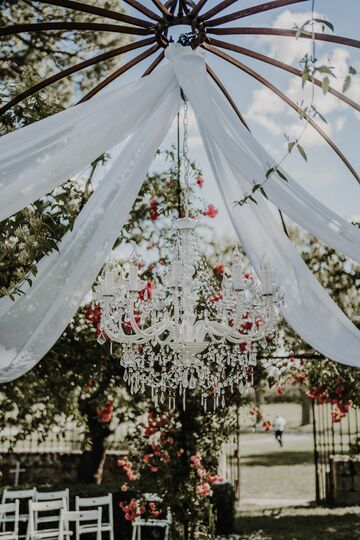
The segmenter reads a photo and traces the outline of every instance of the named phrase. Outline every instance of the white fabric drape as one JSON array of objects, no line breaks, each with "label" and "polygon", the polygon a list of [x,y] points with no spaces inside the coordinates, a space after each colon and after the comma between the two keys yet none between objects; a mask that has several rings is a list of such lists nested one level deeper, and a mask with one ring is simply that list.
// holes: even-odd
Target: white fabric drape
[{"label": "white fabric drape", "polygon": [[[194,109],[210,162],[238,236],[257,272],[264,253],[271,262],[286,295],[286,304],[282,314],[302,338],[329,358],[354,366],[360,366],[360,333],[319,284],[295,250],[270,211],[269,203],[257,194],[258,205],[232,206],[252,185],[253,180],[260,181],[273,162],[262,147],[240,124],[229,107],[211,85],[206,75],[204,58],[189,49],[173,45],[167,50],[168,65],[141,81],[103,93],[88,102],[10,134],[0,139],[0,216],[6,217],[49,191],[77,172],[100,154],[130,137],[111,169],[78,216],[73,231],[66,234],[59,246],[59,251],[43,258],[32,286],[25,289],[26,294],[13,302],[8,299],[0,299],[0,383],[15,379],[33,367],[55,343],[75,313],[101,268],[126,219],[153,157],[180,105],[180,85]],[[270,199],[293,219],[327,243],[355,260],[360,260],[359,231],[328,209],[289,178],[289,182],[273,179],[266,184],[266,191]]]},{"label": "white fabric drape", "polygon": [[[265,151],[253,152],[260,146],[245,128],[241,128],[237,119],[237,130],[229,119],[231,110],[227,104],[219,105],[220,99],[213,100],[204,62],[200,56],[181,51],[174,53],[174,49],[167,53],[173,64],[177,78],[194,111],[211,166],[238,236],[255,269],[259,273],[261,260],[265,256],[272,265],[286,297],[286,304],[282,311],[283,316],[297,333],[307,342],[327,357],[348,365],[360,367],[360,332],[339,308],[311,273],[273,216],[265,199],[256,194],[258,204],[250,203],[242,207],[234,206],[234,201],[239,200],[247,190],[254,171],[262,172],[261,179],[270,165],[263,166]],[[297,192],[310,202],[306,210],[305,219],[301,219],[301,205],[297,214],[300,223],[313,232],[317,232],[319,238],[328,238],[329,244],[340,248],[344,244],[355,260],[360,252],[360,231],[337,216],[336,223],[342,225],[331,228],[335,224],[330,217],[331,212],[303,190],[293,181],[273,180],[272,186],[281,186],[278,190],[274,189],[271,193],[281,193],[290,206],[291,199],[285,196],[290,193],[294,200]],[[323,221],[311,216],[315,206],[322,215]],[[345,230],[351,237],[343,238]],[[216,115],[221,108],[223,116]],[[270,190],[266,184],[267,191],[270,199]],[[351,246],[350,238],[356,245]],[[325,222],[329,227],[326,232]]]},{"label": "white fabric drape", "polygon": [[0,138],[0,221],[6,218],[43,196],[75,174],[79,172],[100,155],[125,139],[138,127],[142,126],[148,112],[158,107],[160,101],[174,83],[174,75],[171,66],[167,65],[147,77],[140,80],[97,95],[90,100],[25,127]]},{"label": "white fabric drape", "polygon": [[44,257],[40,262],[38,272],[31,287],[27,287],[25,295],[18,298],[15,303],[6,298],[0,300],[0,382],[7,382],[19,377],[34,366],[47,352],[59,338],[80,305],[102,267],[128,215],[157,149],[165,136],[181,104],[178,87],[175,78],[154,112],[149,111],[143,125],[137,130],[114,163],[104,179],[79,214],[73,230],[65,235],[59,246],[59,251]]},{"label": "white fabric drape", "polygon": [[[208,133],[211,138],[215,139],[222,152],[239,176],[246,181],[245,192],[251,192],[254,181],[261,183],[265,178],[266,171],[276,163],[248,130],[241,124],[231,108],[224,100],[217,90],[213,89],[206,73],[203,59],[198,55],[190,55],[180,51],[173,59],[173,63],[179,83],[189,100],[194,110],[197,121],[202,133]],[[327,244],[360,264],[360,229],[349,223],[328,208],[305,190],[284,171],[288,181],[281,180],[278,176],[274,175],[266,182],[264,189],[269,199],[292,219]],[[241,197],[237,195],[233,202],[238,201]],[[167,56],[172,57],[172,51]]]}]

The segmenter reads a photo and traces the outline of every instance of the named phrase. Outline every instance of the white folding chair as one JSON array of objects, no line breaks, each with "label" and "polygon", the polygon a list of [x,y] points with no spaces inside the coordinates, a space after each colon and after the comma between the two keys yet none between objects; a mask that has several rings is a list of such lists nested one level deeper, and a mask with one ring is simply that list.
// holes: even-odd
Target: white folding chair
[{"label": "white folding chair", "polygon": [[[67,487],[66,489],[57,491],[47,492],[42,492],[36,491],[36,502],[47,501],[60,500],[65,499],[66,503],[66,509],[68,510],[70,506],[69,501],[70,503],[70,497],[69,490]],[[44,523],[53,522],[54,520],[53,516],[49,515],[44,516],[37,516],[37,523]]]},{"label": "white folding chair", "polygon": [[64,540],[64,536],[68,538],[69,534],[71,534],[69,524],[71,522],[75,522],[76,526],[76,530],[82,527],[86,527],[88,523],[91,528],[91,532],[96,533],[96,540],[101,540],[102,534],[102,508],[100,507],[95,510],[73,511],[61,510],[60,523],[60,529],[59,540]]},{"label": "white folding chair", "polygon": [[[170,530],[172,522],[172,516],[169,507],[167,510],[166,517],[161,519],[155,518],[151,518],[145,519],[141,517],[136,518],[132,523],[133,530],[132,531],[132,540],[141,540],[141,527],[158,527],[164,529],[164,540],[169,540],[170,536]],[[146,502],[160,502],[163,500],[157,494],[145,493],[144,496]]]},{"label": "white folding chair", "polygon": [[[75,507],[77,511],[96,507],[96,508],[100,507],[108,509],[108,519],[105,521],[102,521],[101,526],[101,532],[108,532],[110,540],[114,540],[113,508],[113,503],[112,494],[110,493],[106,496],[83,498],[77,496],[75,502]],[[80,536],[87,533],[96,532],[96,529],[90,524],[84,524],[76,523],[76,540],[79,540]],[[105,520],[104,511],[101,513]]]},{"label": "white folding chair", "polygon": [[[26,510],[28,510],[28,501],[30,500],[34,501],[36,496],[36,487],[28,490],[10,490],[5,488],[2,495],[2,499],[1,503],[3,504],[11,502],[19,501],[19,512],[21,512],[22,502],[26,503]],[[13,522],[14,518],[13,514],[8,516],[5,516],[2,522],[2,528],[4,531],[5,523]],[[28,511],[25,513],[19,513],[19,522],[23,522],[27,523],[29,516]]]},{"label": "white folding chair", "polygon": [[[0,540],[18,540],[19,536],[19,501],[17,500],[12,503],[8,503],[0,504],[0,523],[5,525],[4,530],[0,534]],[[6,523],[10,522],[13,524],[12,530],[6,530]],[[5,519],[10,515],[12,519],[6,522]]]},{"label": "white folding chair", "polygon": [[[60,531],[60,510],[67,510],[66,500],[64,498],[60,500],[35,502],[29,500],[29,519],[26,540],[41,540],[54,538],[58,538]],[[39,528],[39,513],[46,513],[47,517],[52,517],[46,523],[52,522],[55,526],[52,528]]]}]

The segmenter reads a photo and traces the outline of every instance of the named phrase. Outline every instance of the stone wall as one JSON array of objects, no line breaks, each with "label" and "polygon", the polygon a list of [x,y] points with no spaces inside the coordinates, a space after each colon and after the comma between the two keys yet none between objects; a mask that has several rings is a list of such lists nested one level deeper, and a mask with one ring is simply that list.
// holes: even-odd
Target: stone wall
[{"label": "stone wall", "polygon": [[[76,483],[77,477],[77,471],[81,455],[80,451],[74,451],[70,453],[50,452],[14,452],[0,453],[0,461],[1,485],[14,485],[15,473],[11,472],[15,469],[17,461],[20,463],[21,469],[26,469],[19,475],[19,484],[34,486],[48,484],[52,486]],[[112,481],[118,474],[118,470],[116,464],[119,455],[124,455],[124,453],[111,451],[107,455],[105,464],[103,482]]]}]

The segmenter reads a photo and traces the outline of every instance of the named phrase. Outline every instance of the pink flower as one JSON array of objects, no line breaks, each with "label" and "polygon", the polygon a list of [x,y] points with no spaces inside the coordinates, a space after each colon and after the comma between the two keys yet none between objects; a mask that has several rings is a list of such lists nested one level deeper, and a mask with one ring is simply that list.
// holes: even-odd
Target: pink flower
[{"label": "pink flower", "polygon": [[214,218],[218,213],[218,211],[213,204],[209,204],[206,210],[204,212],[203,210],[203,215],[208,217],[210,218]]},{"label": "pink flower", "polygon": [[193,465],[192,466],[196,468],[200,468],[201,466],[201,457],[198,455],[194,455],[190,457],[190,461],[191,461]]},{"label": "pink flower", "polygon": [[151,460],[151,455],[149,454],[144,454],[143,459],[144,463],[149,463]]},{"label": "pink flower", "polygon": [[151,467],[150,471],[154,473],[158,472],[158,467],[152,466],[154,467]]},{"label": "pink flower", "polygon": [[206,482],[202,482],[204,483],[198,484],[196,486],[196,494],[203,496],[203,497],[208,495],[211,494],[211,489],[210,485]]},{"label": "pink flower", "polygon": [[128,491],[129,487],[127,483],[126,482],[122,484],[120,489],[121,489],[122,492],[124,492]]},{"label": "pink flower", "polygon": [[204,178],[201,176],[199,176],[196,181],[197,185],[201,188],[203,186],[204,182]]}]

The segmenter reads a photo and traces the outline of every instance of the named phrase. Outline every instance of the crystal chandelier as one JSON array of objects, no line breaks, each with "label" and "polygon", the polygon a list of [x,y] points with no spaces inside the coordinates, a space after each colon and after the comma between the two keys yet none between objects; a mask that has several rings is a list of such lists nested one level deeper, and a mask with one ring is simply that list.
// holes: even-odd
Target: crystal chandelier
[{"label": "crystal chandelier", "polygon": [[186,391],[200,389],[202,404],[206,410],[209,397],[213,399],[213,406],[224,405],[226,388],[243,390],[253,383],[253,370],[256,363],[257,345],[266,346],[276,327],[276,307],[282,300],[279,288],[273,281],[271,270],[267,264],[262,265],[261,284],[257,284],[251,275],[244,278],[239,251],[235,250],[232,257],[231,275],[223,277],[221,291],[209,299],[205,275],[207,269],[200,251],[195,230],[198,222],[188,216],[187,194],[189,189],[188,128],[188,104],[184,99],[184,139],[183,143],[185,198],[185,217],[177,220],[173,227],[175,239],[169,258],[171,262],[157,277],[156,284],[150,295],[146,287],[147,283],[140,279],[135,258],[130,260],[127,271],[113,263],[107,263],[95,292],[95,300],[101,307],[101,332],[99,338],[100,343],[104,343],[107,338],[122,345],[121,365],[124,370],[124,378],[129,385],[131,393],[143,393],[148,387],[156,404],[169,398],[169,406],[174,407],[177,393],[182,396],[185,408]]}]

